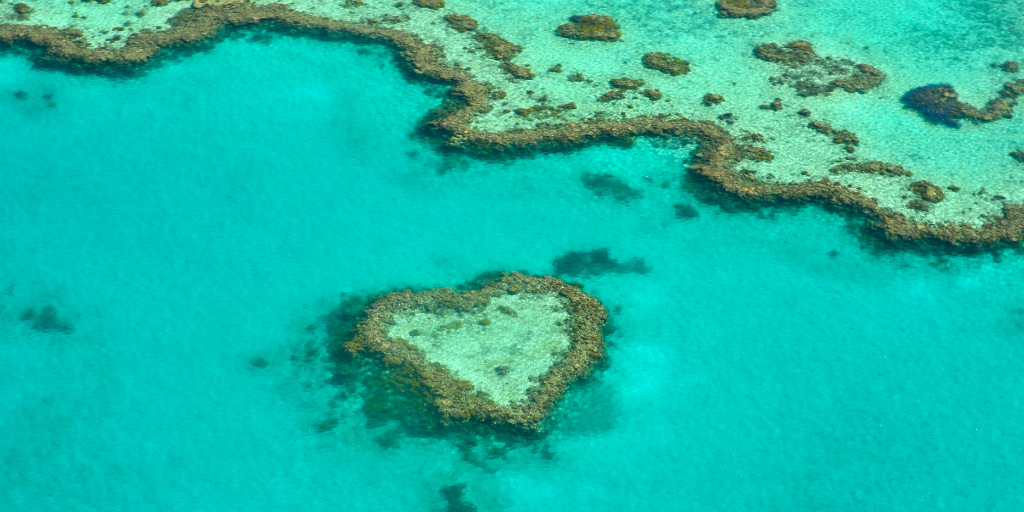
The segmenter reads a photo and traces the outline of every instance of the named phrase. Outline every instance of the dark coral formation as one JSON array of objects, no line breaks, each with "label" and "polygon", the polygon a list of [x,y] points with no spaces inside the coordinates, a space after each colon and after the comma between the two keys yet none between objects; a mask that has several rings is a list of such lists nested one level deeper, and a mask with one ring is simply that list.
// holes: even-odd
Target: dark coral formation
[{"label": "dark coral formation", "polygon": [[614,87],[621,90],[635,90],[644,85],[645,85],[645,81],[633,79],[626,77],[611,79],[609,83]]},{"label": "dark coral formation", "polygon": [[[130,74],[147,63],[161,48],[195,44],[217,37],[227,29],[267,24],[298,34],[381,44],[395,49],[398,63],[412,75],[428,81],[446,84],[451,88],[445,106],[432,112],[424,121],[424,131],[442,138],[447,146],[491,155],[512,154],[543,149],[577,148],[599,141],[621,140],[634,137],[668,137],[689,140],[697,145],[686,173],[692,181],[718,191],[737,202],[758,205],[777,203],[812,202],[834,210],[856,212],[867,218],[866,229],[884,241],[931,249],[937,244],[957,250],[970,251],[985,244],[1018,243],[1024,238],[1024,206],[1003,203],[1001,216],[990,216],[981,227],[958,223],[926,224],[879,206],[877,201],[847,186],[827,179],[795,183],[768,183],[742,173],[736,168],[745,153],[729,133],[711,121],[696,121],[680,117],[647,116],[618,120],[600,118],[493,133],[474,130],[470,123],[473,117],[492,108],[493,86],[475,80],[465,71],[444,64],[443,51],[410,33],[378,25],[344,22],[296,12],[281,4],[255,5],[243,3],[183,10],[171,20],[169,30],[133,33],[122,48],[92,48],[83,43],[81,30],[0,24],[0,44],[46,49],[34,56],[40,65],[115,75]],[[1006,83],[1000,95],[1011,100],[1024,94],[1024,79]],[[736,120],[731,112],[719,117],[726,123]]]},{"label": "dark coral formation", "polygon": [[837,89],[842,89],[847,92],[863,93],[881,84],[885,78],[885,74],[869,64],[858,64],[848,59],[836,59],[818,56],[809,42],[798,39],[783,46],[771,43],[756,46],[754,52],[759,59],[784,65],[787,69],[782,75],[770,77],[770,81],[775,85],[790,85],[802,96],[827,95]]},{"label": "dark coral formation", "polygon": [[861,173],[878,174],[886,176],[901,176],[910,177],[914,174],[900,165],[891,164],[876,160],[862,163],[854,163],[850,162],[841,164],[830,169],[830,173],[839,174],[851,172]]},{"label": "dark coral formation", "polygon": [[719,17],[756,19],[762,16],[770,15],[777,7],[777,0],[717,0],[716,5]]},{"label": "dark coral formation", "polygon": [[614,19],[607,15],[590,14],[571,16],[570,22],[559,26],[556,31],[557,35],[568,38],[580,40],[591,40],[611,42],[617,41],[621,36],[620,27]]},{"label": "dark coral formation", "polygon": [[444,8],[445,4],[444,0],[413,0],[413,4],[417,6],[422,7],[433,9],[439,9]]},{"label": "dark coral formation", "polygon": [[763,104],[758,107],[763,110],[767,110],[778,111],[783,109],[783,103],[781,98],[775,98],[771,103],[767,104]]},{"label": "dark coral formation", "polygon": [[457,13],[453,13],[444,16],[445,21],[455,30],[459,32],[474,31],[478,28],[478,22],[471,17]]},{"label": "dark coral formation", "polygon": [[1010,156],[1018,162],[1024,164],[1024,150],[1022,150],[1018,149],[1010,153]]},{"label": "dark coral formation", "polygon": [[516,45],[510,42],[498,35],[493,33],[481,33],[474,36],[474,39],[483,45],[484,50],[494,58],[498,60],[510,61],[524,49],[520,45]]},{"label": "dark coral formation", "polygon": [[939,203],[945,198],[945,194],[940,187],[926,180],[923,180],[912,183],[910,186],[910,190],[922,200],[932,203]]},{"label": "dark coral formation", "polygon": [[534,78],[536,76],[532,71],[525,67],[520,66],[511,62],[505,61],[500,66],[500,68],[514,78],[519,79],[525,79],[529,80]]},{"label": "dark coral formation", "polygon": [[660,90],[656,89],[645,89],[640,93],[642,94],[651,100],[654,101],[660,100],[663,96],[663,94]]},{"label": "dark coral formation", "polygon": [[613,90],[605,93],[601,95],[598,99],[598,101],[603,102],[607,102],[624,99],[625,97],[624,93],[619,90]]},{"label": "dark coral formation", "polygon": [[612,273],[618,274],[631,273],[645,274],[650,271],[642,258],[633,258],[625,262],[621,262],[610,257],[608,248],[601,248],[590,251],[571,251],[553,260],[554,274],[566,276],[592,277]]},{"label": "dark coral formation", "polygon": [[1005,98],[996,98],[989,101],[983,109],[979,109],[969,104],[959,101],[958,94],[951,84],[932,84],[915,88],[905,93],[901,100],[907,108],[919,111],[924,117],[930,121],[956,128],[960,126],[960,120],[968,119],[974,122],[989,122],[1004,118],[1011,117],[1014,104],[1011,100],[1020,95],[1015,89],[1016,81],[1006,84],[1000,94]]},{"label": "dark coral formation", "polygon": [[642,63],[647,68],[657,70],[673,76],[684,75],[690,72],[690,62],[674,57],[662,52],[652,52],[645,54],[642,58]]},{"label": "dark coral formation", "polygon": [[[369,356],[408,375],[425,402],[447,423],[482,422],[528,432],[540,430],[543,421],[571,383],[590,373],[596,361],[605,357],[605,343],[600,333],[608,318],[607,312],[597,299],[582,292],[579,288],[552,277],[537,277],[511,272],[476,289],[460,293],[448,288],[433,289],[417,293],[407,290],[389,293],[378,298],[366,309],[366,317],[357,325],[355,336],[343,346],[352,357]],[[499,406],[484,394],[476,393],[469,382],[458,380],[443,365],[429,362],[422,351],[403,339],[388,337],[387,329],[396,314],[412,310],[472,312],[486,306],[493,297],[520,293],[554,293],[564,298],[569,316],[565,323],[571,341],[568,352],[537,380],[537,385],[529,389],[527,403],[520,405]]]},{"label": "dark coral formation", "polygon": [[818,57],[813,49],[813,46],[808,41],[798,40],[789,43],[781,47],[775,43],[769,43],[756,46],[754,50],[755,56],[762,60],[784,64],[788,66],[797,67],[811,62]]},{"label": "dark coral formation", "polygon": [[616,201],[628,204],[631,201],[642,197],[642,192],[631,187],[624,181],[611,174],[597,174],[588,172],[583,174],[581,178],[585,187],[599,197],[609,196],[613,197]]},{"label": "dark coral formation", "polygon": [[725,101],[723,96],[718,94],[708,93],[702,99],[702,103],[706,106],[710,106],[714,105],[719,104]]},{"label": "dark coral formation", "polygon": [[830,83],[843,89],[847,92],[858,92],[862,93],[878,86],[885,80],[885,74],[869,64],[856,64],[854,73],[848,77],[834,80]]},{"label": "dark coral formation", "polygon": [[478,510],[476,506],[464,499],[464,494],[467,484],[462,483],[444,487],[439,490],[446,503],[446,512],[475,512]]},{"label": "dark coral formation", "polygon": [[993,67],[996,67],[1006,72],[1011,73],[1015,73],[1019,72],[1020,68],[1020,63],[1016,61],[1006,61],[1000,64],[993,64]]},{"label": "dark coral formation", "polygon": [[814,121],[808,124],[808,127],[818,132],[831,137],[834,144],[842,145],[849,152],[855,152],[855,146],[859,145],[859,139],[854,133],[847,130],[837,130],[827,123],[820,121]]},{"label": "dark coral formation", "polygon": [[24,3],[16,3],[13,8],[15,13],[13,16],[15,20],[23,21],[29,19],[29,15],[34,12],[34,8]]},{"label": "dark coral formation", "polygon": [[75,329],[71,322],[65,319],[60,318],[56,308],[50,304],[41,308],[38,314],[34,309],[30,308],[23,311],[19,316],[20,320],[29,324],[30,329],[40,332],[53,332],[65,334],[70,334],[74,333]]}]

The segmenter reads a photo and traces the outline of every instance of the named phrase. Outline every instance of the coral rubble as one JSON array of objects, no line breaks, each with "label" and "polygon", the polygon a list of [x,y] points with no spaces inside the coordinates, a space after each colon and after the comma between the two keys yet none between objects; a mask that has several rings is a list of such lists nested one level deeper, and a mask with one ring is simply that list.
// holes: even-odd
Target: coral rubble
[{"label": "coral rubble", "polygon": [[[409,290],[390,293],[376,299],[366,310],[366,317],[357,325],[355,336],[344,345],[351,356],[368,356],[379,360],[389,367],[397,367],[412,375],[425,400],[449,423],[476,421],[527,431],[539,431],[544,420],[570,384],[589,373],[597,360],[605,357],[605,344],[600,331],[608,319],[607,312],[597,299],[554,277],[536,277],[513,272],[478,288],[459,293],[448,287],[413,293]],[[441,325],[453,318],[473,319],[485,315],[491,320],[489,325],[456,321]],[[490,310],[500,311],[501,307],[516,313],[495,315]],[[422,331],[420,336],[408,335],[414,325]]]},{"label": "coral rubble", "polygon": [[756,19],[762,16],[770,15],[777,7],[777,0],[717,0],[716,5],[719,16],[729,18],[739,18]]},{"label": "coral rubble", "polygon": [[584,40],[593,40],[611,42],[617,41],[621,36],[620,27],[611,16],[594,14],[571,16],[570,22],[559,26],[556,31],[557,35],[571,39]]},{"label": "coral rubble", "polygon": [[873,66],[866,64],[858,64],[848,59],[836,59],[817,55],[810,42],[799,40],[780,46],[774,42],[755,46],[754,54],[759,59],[780,64],[787,68],[783,75],[770,77],[770,81],[775,85],[790,85],[802,96],[828,95],[839,87],[847,92],[863,93],[882,84],[886,75]]}]

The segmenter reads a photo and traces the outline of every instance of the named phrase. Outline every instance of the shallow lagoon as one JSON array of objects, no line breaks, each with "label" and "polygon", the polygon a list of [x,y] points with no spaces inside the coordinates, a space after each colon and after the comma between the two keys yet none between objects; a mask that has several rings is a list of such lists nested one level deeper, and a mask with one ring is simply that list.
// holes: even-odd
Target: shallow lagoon
[{"label": "shallow lagoon", "polygon": [[[442,510],[441,487],[466,482],[466,499],[481,510],[677,509],[692,510],[1021,509],[1022,423],[1024,296],[1015,284],[1024,264],[1018,255],[947,258],[871,251],[844,218],[812,208],[731,213],[697,200],[681,183],[686,149],[641,142],[631,149],[604,146],[502,162],[485,162],[436,150],[412,135],[416,120],[440,101],[441,89],[406,83],[379,49],[275,37],[267,45],[233,39],[129,81],[37,71],[20,55],[0,55],[0,198],[0,374],[0,426],[0,505],[19,510],[267,509]],[[647,271],[578,278],[615,313],[609,367],[567,396],[545,443],[468,463],[448,441],[401,437],[388,449],[378,439],[396,425],[368,429],[354,399],[330,406],[333,390],[323,366],[289,358],[319,339],[305,328],[337,304],[339,293],[364,293],[404,285],[449,286],[496,267],[545,274],[565,252],[605,248],[620,262],[642,257]],[[584,171],[614,174],[643,195],[627,204],[583,187]],[[75,326],[75,333],[36,332],[19,315],[49,304]],[[676,218],[674,204],[694,204],[698,218]],[[315,427],[332,415],[341,421],[330,433]],[[252,367],[251,357],[265,357],[267,368]]]}]

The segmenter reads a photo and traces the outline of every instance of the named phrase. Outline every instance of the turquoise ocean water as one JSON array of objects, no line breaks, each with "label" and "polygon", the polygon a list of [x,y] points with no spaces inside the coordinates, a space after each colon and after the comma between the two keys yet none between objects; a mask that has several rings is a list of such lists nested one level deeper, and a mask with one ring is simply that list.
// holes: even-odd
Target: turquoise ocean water
[{"label": "turquoise ocean water", "polygon": [[[639,141],[632,149],[604,146],[497,162],[440,152],[413,134],[418,119],[441,102],[443,88],[407,82],[383,49],[276,36],[222,40],[214,48],[157,66],[142,77],[116,80],[35,69],[21,54],[0,54],[0,493],[1,510],[446,510],[440,488],[466,483],[464,500],[480,510],[963,510],[1014,511],[1024,507],[1024,293],[1018,285],[1024,262],[1020,254],[955,257],[872,251],[849,220],[812,207],[732,213],[694,197],[682,178],[688,147]],[[554,430],[541,442],[469,460],[448,440],[402,436],[396,424],[367,426],[356,397],[336,402],[323,367],[290,357],[320,339],[306,329],[337,304],[340,296],[405,286],[449,286],[496,268],[551,274],[553,260],[568,252],[603,249],[621,262],[641,257],[649,271],[578,278],[615,313],[609,366],[572,390],[555,415]],[[583,172],[612,173],[643,194],[626,203],[583,187]],[[693,204],[700,216],[679,219],[674,204]],[[52,330],[37,321],[47,305],[57,310]],[[325,417],[340,420],[332,431],[317,431]],[[266,369],[249,364],[253,356],[267,359]]]}]

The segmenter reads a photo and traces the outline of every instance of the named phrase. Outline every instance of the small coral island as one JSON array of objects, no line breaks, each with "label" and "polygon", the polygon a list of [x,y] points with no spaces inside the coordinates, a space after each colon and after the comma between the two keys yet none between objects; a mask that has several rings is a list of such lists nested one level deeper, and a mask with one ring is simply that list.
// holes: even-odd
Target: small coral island
[{"label": "small coral island", "polygon": [[424,397],[448,423],[476,421],[527,431],[537,431],[570,384],[589,373],[597,360],[605,357],[605,345],[601,332],[608,318],[606,310],[597,299],[558,279],[510,273],[475,290],[457,292],[450,288],[433,289],[417,293],[407,290],[386,294],[370,304],[352,339],[344,347],[352,356],[370,356],[392,367],[399,367],[415,377]]}]

